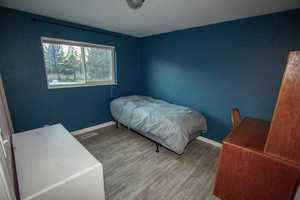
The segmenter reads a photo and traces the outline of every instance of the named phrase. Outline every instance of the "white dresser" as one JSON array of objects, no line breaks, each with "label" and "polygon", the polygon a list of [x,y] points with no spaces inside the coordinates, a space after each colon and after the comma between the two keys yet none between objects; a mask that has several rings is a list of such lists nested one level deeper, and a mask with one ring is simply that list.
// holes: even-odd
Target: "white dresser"
[{"label": "white dresser", "polygon": [[61,124],[51,126],[32,130],[13,135],[17,173],[19,186],[20,196],[22,200],[68,200],[105,200],[104,192],[103,173],[102,164],[95,159]]}]

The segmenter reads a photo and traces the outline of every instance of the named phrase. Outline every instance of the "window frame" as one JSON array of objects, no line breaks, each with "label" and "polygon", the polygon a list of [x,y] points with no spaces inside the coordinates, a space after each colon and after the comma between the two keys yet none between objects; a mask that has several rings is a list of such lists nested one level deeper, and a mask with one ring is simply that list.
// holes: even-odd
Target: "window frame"
[{"label": "window frame", "polygon": [[[98,86],[113,85],[117,85],[116,72],[116,51],[114,46],[103,45],[84,42],[75,41],[62,39],[46,37],[41,37],[41,47],[43,56],[44,68],[46,76],[47,85],[48,89],[68,88],[79,87]],[[85,82],[84,84],[80,83],[76,83],[70,84],[70,83],[54,85],[50,85],[48,80],[48,73],[47,73],[45,57],[44,52],[43,45],[44,41],[46,43],[55,44],[70,45],[74,46],[81,47],[81,52],[84,54],[84,52],[83,48],[86,47],[104,49],[108,49],[112,51],[112,80],[106,81],[87,81],[86,75],[86,65],[85,54],[80,56],[83,58],[82,63],[83,61],[83,66],[85,78]]]}]

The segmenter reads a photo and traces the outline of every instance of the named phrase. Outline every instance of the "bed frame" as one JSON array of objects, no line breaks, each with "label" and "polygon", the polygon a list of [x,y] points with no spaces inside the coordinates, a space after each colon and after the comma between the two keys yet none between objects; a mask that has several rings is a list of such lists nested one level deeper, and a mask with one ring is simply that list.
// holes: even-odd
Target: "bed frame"
[{"label": "bed frame", "polygon": [[[159,141],[160,139],[154,135],[146,133],[147,134],[143,134],[134,129],[127,126],[123,124],[117,120],[114,119],[116,127],[117,129],[121,125],[129,130],[130,130],[147,139],[151,141],[156,144],[156,152],[159,153],[159,147],[162,146],[169,150],[170,151],[175,153],[179,155],[185,154],[184,153],[184,152],[181,154],[179,154],[175,152],[168,147],[168,145],[164,144],[162,143],[164,142]],[[190,140],[188,144],[192,141],[197,137],[202,135],[203,131],[201,131],[192,135]]]},{"label": "bed frame", "polygon": [[[125,125],[120,123],[120,122],[115,120],[116,128],[120,128],[119,127],[121,124],[122,126],[128,128],[126,129],[131,130],[133,131],[139,135],[155,143],[156,145],[156,152],[159,153],[159,148],[160,144],[154,140],[149,137],[144,136],[146,135],[141,134],[137,131],[133,129],[132,129],[129,127],[125,126]],[[168,149],[171,151],[173,150]]]}]

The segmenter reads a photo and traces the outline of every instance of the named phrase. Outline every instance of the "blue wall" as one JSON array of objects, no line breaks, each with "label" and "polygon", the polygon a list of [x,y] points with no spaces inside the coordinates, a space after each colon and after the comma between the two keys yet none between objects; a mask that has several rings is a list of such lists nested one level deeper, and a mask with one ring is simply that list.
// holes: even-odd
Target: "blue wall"
[{"label": "blue wall", "polygon": [[[300,49],[300,10],[296,10],[206,26],[152,36],[140,39],[124,35],[120,38],[53,25],[36,23],[31,22],[32,17],[36,17],[62,23],[69,23],[30,14],[0,7],[0,24],[1,28],[0,47],[0,71],[3,75],[6,93],[15,130],[17,132],[39,127],[45,124],[61,123],[71,131],[110,121],[109,102],[114,97],[140,93],[164,99],[173,103],[190,106],[202,112],[208,120],[209,132],[204,136],[220,142],[228,133],[230,129],[230,112],[233,107],[239,107],[243,115],[267,120],[271,119],[286,61],[288,51]],[[117,54],[117,70],[118,86],[101,86],[47,90],[47,84],[40,41],[41,36],[51,37],[116,46]]]},{"label": "blue wall", "polygon": [[217,141],[222,141],[230,130],[230,112],[233,107],[238,107],[241,111],[243,116],[248,116],[270,121],[276,100],[287,57],[288,51],[300,49],[300,9],[292,11],[233,21],[179,31],[143,38],[141,42],[142,48],[141,59],[145,84],[145,94],[164,99],[173,103],[190,106],[202,112],[208,118],[208,133],[204,136]]},{"label": "blue wall", "polygon": [[[120,38],[89,32],[53,25],[36,23],[32,23],[32,16],[57,22],[63,22],[55,20],[0,7],[0,25],[1,29],[0,46],[0,71],[3,75],[5,88],[14,127],[16,132],[22,131],[43,126],[45,124],[62,123],[68,130],[76,130],[112,120],[109,109],[109,103],[112,97],[132,94],[137,93],[141,90],[140,85],[140,78],[141,71],[139,67],[139,44],[138,39],[124,35]],[[52,37],[99,44],[112,45],[116,47],[117,55],[117,72],[118,86],[100,86],[60,89],[48,89],[46,79],[40,40],[41,36]]]}]

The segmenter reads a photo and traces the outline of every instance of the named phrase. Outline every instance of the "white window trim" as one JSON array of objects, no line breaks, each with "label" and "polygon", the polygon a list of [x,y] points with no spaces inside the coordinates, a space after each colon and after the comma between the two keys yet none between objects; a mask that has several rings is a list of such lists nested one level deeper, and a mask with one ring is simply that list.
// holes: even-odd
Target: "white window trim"
[{"label": "white window trim", "polygon": [[[68,40],[53,38],[45,37],[41,37],[41,44],[43,56],[45,75],[46,73],[47,85],[48,89],[70,88],[81,87],[98,86],[113,85],[117,85],[116,74],[116,51],[114,46],[95,44],[85,42],[81,42]],[[55,44],[61,44],[77,46],[83,47],[87,47],[104,49],[108,49],[112,50],[113,54],[112,56],[113,61],[112,66],[112,80],[106,81],[101,81],[87,82],[86,79],[84,84],[80,83],[68,83],[64,84],[50,85],[48,81],[48,76],[46,68],[46,64],[44,56],[43,47],[43,42],[45,42]]]}]

